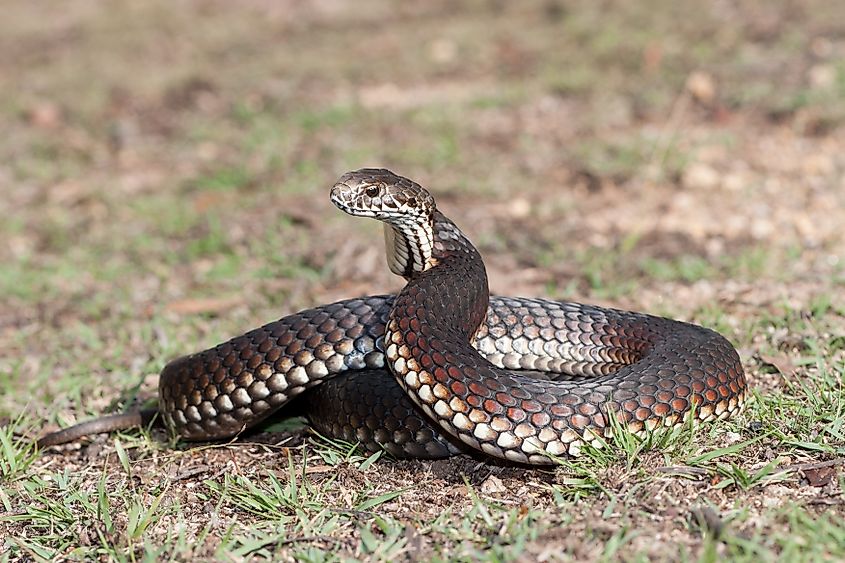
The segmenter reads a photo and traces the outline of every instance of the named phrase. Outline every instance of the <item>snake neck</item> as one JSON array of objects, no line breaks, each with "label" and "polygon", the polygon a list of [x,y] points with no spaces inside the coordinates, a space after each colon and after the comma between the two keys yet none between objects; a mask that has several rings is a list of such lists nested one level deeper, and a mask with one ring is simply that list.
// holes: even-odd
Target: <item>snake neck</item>
[{"label": "snake neck", "polygon": [[[432,242],[426,268],[419,271],[411,271],[406,277],[408,283],[400,293],[396,303],[402,303],[406,309],[412,307],[427,317],[432,326],[455,327],[460,334],[459,340],[472,340],[478,328],[485,318],[489,300],[488,281],[485,266],[479,253],[469,240],[455,224],[439,212],[434,212],[432,227]],[[406,238],[405,245],[411,240]]]},{"label": "snake neck", "polygon": [[416,274],[427,270],[435,264],[433,256],[434,250],[434,217],[430,216],[401,223],[384,223],[384,233],[387,259],[389,267],[392,272],[409,280]]}]

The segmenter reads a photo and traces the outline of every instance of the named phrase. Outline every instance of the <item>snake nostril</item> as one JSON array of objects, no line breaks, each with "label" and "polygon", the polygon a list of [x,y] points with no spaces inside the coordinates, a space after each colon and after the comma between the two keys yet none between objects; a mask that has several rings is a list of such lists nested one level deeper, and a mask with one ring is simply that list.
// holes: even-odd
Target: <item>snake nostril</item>
[{"label": "snake nostril", "polygon": [[336,183],[332,188],[330,192],[330,200],[336,204],[344,201],[343,193],[345,189],[349,189],[347,185],[342,183]]}]

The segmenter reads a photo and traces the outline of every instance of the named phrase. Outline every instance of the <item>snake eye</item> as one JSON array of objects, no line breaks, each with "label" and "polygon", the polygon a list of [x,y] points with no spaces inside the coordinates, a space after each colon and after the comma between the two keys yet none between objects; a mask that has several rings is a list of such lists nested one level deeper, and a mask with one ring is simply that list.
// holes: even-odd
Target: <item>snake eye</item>
[{"label": "snake eye", "polygon": [[365,191],[366,195],[372,198],[376,197],[379,193],[381,189],[377,186],[368,186]]}]

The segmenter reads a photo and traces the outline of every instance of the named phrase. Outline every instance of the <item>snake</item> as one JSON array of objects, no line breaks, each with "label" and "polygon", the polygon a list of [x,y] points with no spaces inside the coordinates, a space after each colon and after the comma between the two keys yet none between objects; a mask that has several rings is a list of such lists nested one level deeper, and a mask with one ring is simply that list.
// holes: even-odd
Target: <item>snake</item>
[{"label": "snake", "polygon": [[638,435],[688,422],[722,420],[740,411],[749,393],[739,354],[725,337],[708,328],[663,317],[577,303],[538,298],[491,296],[482,256],[458,226],[439,211],[430,192],[417,183],[388,170],[367,168],[343,174],[330,190],[331,203],[347,214],[383,222],[388,268],[407,282],[400,293],[347,299],[289,315],[209,349],[173,360],[160,371],[158,409],[103,417],[48,434],[37,442],[41,448],[61,444],[88,434],[138,426],[158,416],[173,433],[190,442],[229,439],[262,422],[300,395],[311,423],[324,435],[355,441],[370,451],[385,450],[398,457],[440,458],[468,451],[523,464],[548,465],[558,457],[578,456],[586,445],[603,447],[619,425]]}]

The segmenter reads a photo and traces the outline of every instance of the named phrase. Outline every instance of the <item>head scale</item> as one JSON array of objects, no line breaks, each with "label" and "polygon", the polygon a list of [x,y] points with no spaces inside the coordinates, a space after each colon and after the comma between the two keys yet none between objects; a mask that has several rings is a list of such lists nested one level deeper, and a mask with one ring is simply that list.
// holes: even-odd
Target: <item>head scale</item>
[{"label": "head scale", "polygon": [[420,217],[429,217],[435,209],[434,199],[422,186],[406,178],[397,175],[385,169],[363,169],[342,175],[331,191],[331,200],[340,209],[352,215],[375,218],[388,223],[404,222]]},{"label": "head scale", "polygon": [[430,193],[417,183],[384,169],[363,169],[344,174],[331,189],[331,201],[343,211],[355,216],[375,218],[385,223],[388,264],[393,272],[408,278],[415,273],[428,269],[433,263],[433,217],[436,209],[434,200]]}]

